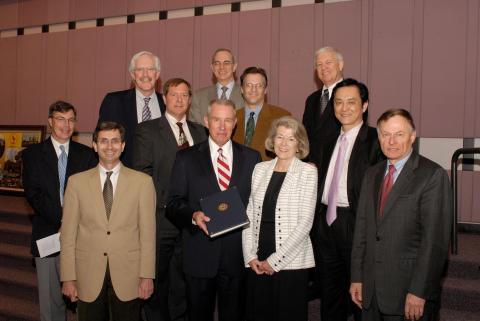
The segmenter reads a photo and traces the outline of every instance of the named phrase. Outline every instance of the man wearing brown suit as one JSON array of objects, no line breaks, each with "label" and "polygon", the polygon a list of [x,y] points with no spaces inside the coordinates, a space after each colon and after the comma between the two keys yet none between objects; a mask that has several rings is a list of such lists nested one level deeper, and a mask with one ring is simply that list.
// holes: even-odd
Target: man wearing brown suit
[{"label": "man wearing brown suit", "polygon": [[99,164],[96,168],[71,176],[66,190],[61,231],[61,252],[60,256],[61,270],[62,292],[73,301],[78,301],[78,321],[107,320],[110,312],[113,320],[140,321],[140,299],[147,299],[152,293],[155,274],[155,189],[151,178],[146,174],[129,169],[120,163],[120,156],[125,146],[125,129],[115,122],[102,122],[97,127],[93,135],[93,146],[99,157]]},{"label": "man wearing brown suit", "polygon": [[274,156],[265,149],[265,143],[272,121],[283,116],[292,115],[289,111],[277,106],[271,105],[265,102],[265,96],[267,92],[268,79],[264,69],[259,67],[247,67],[241,76],[241,88],[245,103],[245,107],[236,111],[237,121],[237,126],[232,140],[250,147],[260,152],[263,161],[268,160]]}]

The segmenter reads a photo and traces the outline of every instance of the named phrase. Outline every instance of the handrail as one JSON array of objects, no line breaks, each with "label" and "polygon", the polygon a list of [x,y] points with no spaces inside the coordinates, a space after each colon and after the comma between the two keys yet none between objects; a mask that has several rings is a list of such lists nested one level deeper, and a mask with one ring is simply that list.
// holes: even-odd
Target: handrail
[{"label": "handrail", "polygon": [[457,256],[458,252],[458,232],[457,228],[458,220],[458,213],[457,206],[458,208],[457,191],[457,172],[458,162],[460,155],[467,154],[480,154],[480,148],[460,148],[455,151],[452,156],[451,167],[451,181],[453,193],[453,218],[451,241],[451,253]]}]

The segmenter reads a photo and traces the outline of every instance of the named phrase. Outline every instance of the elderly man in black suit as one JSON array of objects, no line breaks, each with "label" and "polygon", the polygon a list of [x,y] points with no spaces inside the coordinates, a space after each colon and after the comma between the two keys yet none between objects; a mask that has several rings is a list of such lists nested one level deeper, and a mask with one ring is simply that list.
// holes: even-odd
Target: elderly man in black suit
[{"label": "elderly man in black suit", "polygon": [[159,118],[164,114],[165,110],[164,102],[160,93],[155,92],[155,85],[160,76],[160,59],[152,53],[147,51],[142,51],[135,54],[130,61],[129,70],[135,88],[127,90],[108,93],[103,100],[100,107],[98,123],[105,121],[113,121],[123,126],[125,130],[125,149],[121,158],[122,164],[128,167],[132,167],[133,159],[134,135],[137,124],[147,120]]},{"label": "elderly man in black suit", "polygon": [[363,180],[357,213],[356,226],[353,243],[351,275],[352,282],[350,290],[352,299],[361,309],[364,321],[391,320],[437,320],[440,294],[441,277],[447,258],[450,235],[452,211],[452,192],[446,171],[437,164],[417,153],[412,147],[416,137],[415,126],[411,115],[405,109],[392,109],[383,113],[377,121],[378,135],[381,148],[387,159],[368,169]]},{"label": "elderly man in black suit", "polygon": [[377,162],[382,157],[375,128],[369,127],[367,121],[369,96],[368,89],[364,84],[352,79],[345,79],[337,84],[333,91],[332,96],[333,107],[336,119],[341,123],[341,128],[324,138],[325,142],[320,150],[319,158],[313,159],[319,170],[319,184],[318,199],[315,219],[311,234],[316,262],[316,270],[319,277],[321,297],[321,311],[322,321],[347,321],[350,312],[354,312],[355,320],[360,320],[360,310],[351,302],[349,293],[350,283],[350,260],[356,212],[362,179],[366,169]]},{"label": "elderly man in black suit", "polygon": [[47,140],[29,147],[23,152],[23,184],[27,200],[35,212],[32,223],[32,241],[31,250],[35,260],[38,284],[40,309],[40,317],[42,321],[51,320],[65,321],[66,317],[65,304],[62,295],[60,281],[59,258],[58,253],[42,258],[40,257],[36,241],[59,232],[62,217],[63,197],[69,177],[74,174],[94,167],[97,163],[93,149],[71,140],[74,131],[76,120],[76,109],[70,104],[63,101],[58,101],[49,106],[48,124],[51,130],[51,135]]},{"label": "elderly man in black suit", "polygon": [[164,117],[144,122],[138,125],[135,137],[133,167],[152,176],[155,186],[157,198],[156,217],[157,238],[156,251],[156,276],[153,296],[147,301],[144,307],[147,320],[157,321],[172,320],[185,320],[186,314],[186,300],[185,283],[181,263],[181,242],[179,230],[165,217],[165,210],[168,192],[170,187],[170,175],[177,151],[188,147],[203,141],[207,138],[205,127],[186,120],[186,114],[191,101],[191,86],[185,79],[173,78],[165,82],[163,89],[164,100],[166,107]]},{"label": "elderly man in black suit", "polygon": [[245,294],[244,277],[245,271],[242,252],[242,230],[236,230],[214,239],[209,238],[206,223],[210,218],[201,211],[200,199],[234,186],[238,188],[243,203],[247,205],[251,187],[251,178],[254,167],[261,159],[258,152],[232,141],[231,136],[236,123],[235,105],[229,100],[218,99],[211,102],[207,115],[204,119],[209,131],[209,138],[204,142],[178,152],[172,171],[169,200],[167,211],[170,218],[179,226],[183,226],[183,265],[186,278],[190,321],[213,321],[215,306],[218,293],[218,312],[220,321],[239,321],[244,319],[244,308]]}]

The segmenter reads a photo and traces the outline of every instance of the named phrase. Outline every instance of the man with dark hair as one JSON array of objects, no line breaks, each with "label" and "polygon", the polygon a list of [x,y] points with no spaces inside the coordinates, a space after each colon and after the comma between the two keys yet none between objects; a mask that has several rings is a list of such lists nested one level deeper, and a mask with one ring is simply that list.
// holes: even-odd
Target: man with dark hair
[{"label": "man with dark hair", "polygon": [[237,119],[237,126],[232,140],[250,147],[260,152],[263,160],[268,160],[273,158],[274,154],[265,150],[265,142],[271,124],[275,119],[292,114],[285,109],[267,103],[266,98],[268,79],[264,69],[257,67],[247,67],[241,76],[241,88],[244,100],[245,107],[236,111]]},{"label": "man with dark hair", "polygon": [[55,234],[59,231],[61,223],[64,191],[70,176],[74,174],[94,167],[97,161],[91,148],[71,140],[75,128],[76,118],[76,109],[70,104],[63,101],[57,101],[50,105],[48,116],[48,124],[51,131],[50,137],[41,143],[30,146],[22,152],[23,156],[23,183],[26,197],[35,214],[32,221],[32,239],[31,250],[35,260],[37,275],[40,309],[40,317],[42,321],[53,320],[66,320],[66,310],[61,291],[58,253],[41,258],[37,247],[36,241],[45,237]]},{"label": "man with dark hair", "polygon": [[125,167],[119,160],[125,145],[124,130],[122,126],[113,122],[101,122],[95,128],[93,146],[99,157],[98,167],[72,176],[65,194],[65,202],[61,232],[61,278],[63,282],[62,293],[73,301],[77,301],[77,316],[79,321],[107,320],[110,314],[113,321],[131,321],[140,320],[140,299],[148,299],[153,291],[153,280],[155,273],[155,192],[152,180],[148,175]]},{"label": "man with dark hair", "polygon": [[352,300],[362,309],[363,321],[390,320],[437,320],[439,306],[441,277],[447,258],[450,235],[452,211],[452,194],[448,177],[446,171],[437,164],[417,153],[413,148],[416,135],[414,122],[408,111],[401,109],[391,109],[381,115],[377,123],[378,137],[381,148],[387,159],[367,169],[362,185],[357,212],[356,225],[353,242],[350,292]]},{"label": "man with dark hair", "polygon": [[259,153],[251,149],[231,141],[231,135],[236,123],[236,117],[234,105],[230,100],[212,100],[204,120],[209,130],[209,139],[190,148],[178,152],[172,169],[167,215],[176,225],[182,227],[182,237],[183,265],[187,286],[189,321],[200,321],[213,320],[216,302],[218,302],[218,315],[220,321],[237,321],[244,320],[245,287],[245,271],[242,252],[241,230],[236,230],[215,238],[209,238],[206,224],[210,219],[201,209],[200,200],[211,195],[234,186],[237,188],[243,203],[247,204],[251,187],[251,178],[254,166],[260,161]]},{"label": "man with dark hair", "polygon": [[157,198],[156,215],[156,272],[155,287],[153,295],[144,305],[145,314],[148,321],[179,320],[186,320],[186,298],[185,283],[181,263],[181,237],[179,231],[165,216],[165,210],[170,183],[170,176],[177,151],[188,147],[203,141],[207,138],[205,127],[186,120],[186,114],[191,101],[191,86],[185,79],[173,78],[164,83],[163,97],[166,107],[164,117],[144,122],[138,125],[136,132],[133,164],[133,168],[152,176],[155,186]]},{"label": "man with dark hair", "polygon": [[155,92],[155,85],[160,76],[160,61],[158,57],[152,53],[147,51],[142,51],[135,54],[130,61],[129,72],[135,87],[131,89],[108,93],[103,100],[100,107],[98,122],[109,121],[113,121],[122,125],[125,129],[125,149],[121,157],[122,164],[131,168],[133,160],[134,135],[137,124],[147,120],[159,118],[163,115],[165,108],[161,93]]},{"label": "man with dark hair", "polygon": [[195,92],[192,99],[192,104],[188,115],[189,120],[196,122],[200,124],[204,124],[204,117],[206,116],[208,107],[210,102],[215,99],[228,99],[234,102],[236,110],[243,107],[243,101],[240,88],[235,82],[235,72],[237,67],[237,63],[235,57],[230,49],[220,48],[213,53],[210,66],[214,76],[216,83],[213,85],[202,88]]},{"label": "man with dark hair", "polygon": [[352,240],[361,182],[366,169],[377,162],[382,157],[375,128],[369,127],[366,120],[368,105],[368,89],[364,84],[352,79],[346,79],[339,82],[333,90],[332,95],[334,114],[341,125],[340,129],[324,137],[325,141],[321,148],[317,158],[313,159],[319,171],[318,197],[316,213],[311,235],[316,263],[316,271],[320,285],[321,299],[321,321],[346,321],[352,311],[356,321],[361,320],[360,311],[351,301],[349,293],[350,283],[350,260],[352,244]]}]

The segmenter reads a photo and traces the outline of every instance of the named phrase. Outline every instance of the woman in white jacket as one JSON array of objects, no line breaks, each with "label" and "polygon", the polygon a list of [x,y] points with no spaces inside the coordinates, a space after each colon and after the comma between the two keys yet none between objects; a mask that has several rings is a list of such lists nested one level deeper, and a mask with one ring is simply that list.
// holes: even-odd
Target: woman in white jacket
[{"label": "woman in white jacket", "polygon": [[308,269],[315,265],[309,234],[313,222],[317,193],[317,168],[300,160],[308,155],[309,145],[305,128],[294,117],[286,116],[278,119],[273,122],[265,144],[266,149],[276,153],[275,159],[257,164],[253,172],[251,193],[247,210],[251,225],[243,231],[242,240],[245,265],[250,268],[247,280],[247,320],[298,321],[307,321],[308,309],[307,287],[308,283]]}]

